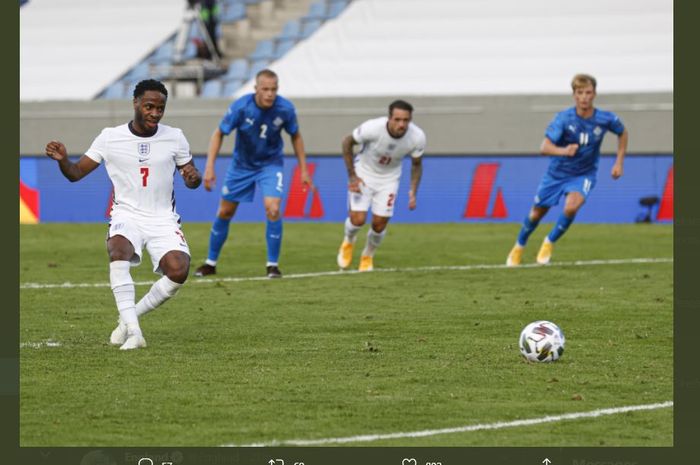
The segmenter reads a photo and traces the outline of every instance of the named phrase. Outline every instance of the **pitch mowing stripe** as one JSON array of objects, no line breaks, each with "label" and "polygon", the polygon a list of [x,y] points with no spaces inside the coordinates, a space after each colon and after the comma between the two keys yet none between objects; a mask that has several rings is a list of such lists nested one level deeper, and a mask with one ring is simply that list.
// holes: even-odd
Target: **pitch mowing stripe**
[{"label": "pitch mowing stripe", "polygon": [[299,439],[267,442],[242,445],[227,444],[222,447],[261,447],[284,446],[320,446],[330,444],[343,444],[359,442],[371,442],[380,440],[393,439],[426,437],[438,435],[486,430],[495,430],[514,427],[528,426],[549,423],[587,418],[592,418],[636,411],[654,410],[673,407],[673,400],[659,403],[601,409],[585,412],[579,412],[506,422],[500,422],[430,430],[381,434],[352,436],[348,437],[307,440]]},{"label": "pitch mowing stripe", "polygon": [[[591,266],[627,264],[672,263],[674,258],[633,258],[629,259],[594,260],[584,261],[558,262],[546,265],[528,264],[521,265],[512,269],[526,269],[546,267]],[[414,272],[437,271],[450,271],[454,270],[461,271],[500,269],[512,268],[502,264],[477,264],[476,265],[434,266],[403,268],[375,268],[372,272]],[[110,287],[110,283],[73,283],[69,282],[59,283],[30,283],[20,283],[20,289],[44,289],[67,288],[95,288]],[[265,276],[257,277],[232,277],[210,278],[192,278],[188,280],[188,285],[197,284],[208,284],[220,282],[235,282],[266,281],[270,280]],[[356,274],[358,270],[349,270],[347,271],[331,271],[283,275],[285,279],[294,279]],[[133,283],[137,285],[151,285],[156,281],[143,281]]]}]

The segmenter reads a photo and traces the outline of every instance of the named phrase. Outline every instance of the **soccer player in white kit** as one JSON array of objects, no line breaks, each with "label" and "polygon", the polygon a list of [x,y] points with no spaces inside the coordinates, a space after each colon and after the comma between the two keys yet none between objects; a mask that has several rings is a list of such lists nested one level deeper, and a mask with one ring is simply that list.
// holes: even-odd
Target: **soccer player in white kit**
[{"label": "soccer player in white kit", "polygon": [[[361,272],[373,270],[373,257],[385,234],[388,223],[393,214],[400,180],[403,156],[410,155],[412,163],[408,205],[410,210],[416,209],[416,196],[422,173],[422,156],[425,150],[426,138],[424,132],[417,126],[411,122],[413,110],[412,104],[402,100],[396,100],[390,104],[388,116],[369,120],[354,129],[351,135],[346,136],[341,144],[349,180],[349,215],[345,222],[345,235],[336,259],[340,268],[345,269],[352,265],[353,249],[357,234],[366,221],[368,209],[372,209],[372,223],[368,232],[366,245],[361,254],[359,268]],[[356,157],[353,153],[353,146],[360,144],[361,148]]]},{"label": "soccer player in white kit", "polygon": [[[147,347],[138,320],[139,316],[157,307],[176,294],[187,278],[190,264],[190,251],[180,227],[180,218],[175,209],[173,177],[177,168],[187,188],[196,189],[201,183],[201,177],[192,160],[189,145],[182,131],[159,123],[164,114],[167,98],[167,90],[161,82],[149,79],[138,83],[133,94],[134,119],[128,123],[103,130],[85,154],[75,164],[68,159],[66,147],[60,141],[50,141],[46,147],[46,155],[57,161],[62,174],[72,182],[78,181],[93,171],[103,162],[114,188],[114,195],[107,244],[110,261],[110,283],[119,313],[119,322],[109,341],[123,350]],[[135,289],[129,267],[140,264],[144,246],[150,255],[154,272],[163,275],[139,301],[135,304]]]}]

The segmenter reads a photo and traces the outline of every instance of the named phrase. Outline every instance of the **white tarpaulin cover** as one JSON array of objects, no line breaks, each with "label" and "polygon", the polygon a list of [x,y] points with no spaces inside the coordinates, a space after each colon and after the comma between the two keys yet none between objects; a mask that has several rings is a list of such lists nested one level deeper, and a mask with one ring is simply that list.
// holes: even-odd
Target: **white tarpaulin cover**
[{"label": "white tarpaulin cover", "polygon": [[87,100],[91,98],[148,54],[179,27],[186,9],[187,0],[32,0],[20,9],[20,100]]},{"label": "white tarpaulin cover", "polygon": [[[292,97],[507,94],[569,93],[571,76],[584,71],[598,77],[600,92],[664,92],[673,90],[673,0],[588,0],[584,2],[553,0],[354,0],[338,18],[327,22],[313,35],[271,66],[280,76],[280,94]],[[236,95],[250,92],[253,86],[249,81]]]}]

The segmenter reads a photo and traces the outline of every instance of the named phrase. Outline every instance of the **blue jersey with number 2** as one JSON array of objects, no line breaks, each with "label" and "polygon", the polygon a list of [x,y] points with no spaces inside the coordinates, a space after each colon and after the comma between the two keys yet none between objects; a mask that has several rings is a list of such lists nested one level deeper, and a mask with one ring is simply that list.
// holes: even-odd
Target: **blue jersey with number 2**
[{"label": "blue jersey with number 2", "polygon": [[574,156],[552,156],[548,170],[548,174],[554,178],[562,178],[572,176],[590,175],[595,176],[600,156],[600,147],[606,132],[610,131],[619,136],[625,129],[623,124],[617,115],[612,112],[595,109],[593,115],[589,118],[582,118],[577,115],[575,107],[571,107],[557,114],[546,129],[545,136],[557,146],[564,147],[570,144],[578,144],[579,148]]},{"label": "blue jersey with number 2", "polygon": [[282,129],[292,136],[298,132],[298,125],[294,106],[290,101],[278,95],[272,107],[268,109],[262,109],[255,102],[254,94],[247,94],[234,101],[218,126],[222,133],[228,135],[232,130],[236,129],[236,137],[231,168],[241,168],[249,170],[257,170],[269,165],[282,165],[284,143],[282,137]]}]

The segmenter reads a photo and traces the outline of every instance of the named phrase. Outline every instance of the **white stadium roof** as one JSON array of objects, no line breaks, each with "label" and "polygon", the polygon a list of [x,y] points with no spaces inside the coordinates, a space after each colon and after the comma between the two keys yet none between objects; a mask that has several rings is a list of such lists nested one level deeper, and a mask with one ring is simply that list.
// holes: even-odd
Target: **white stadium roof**
[{"label": "white stadium roof", "polygon": [[[317,32],[270,66],[280,74],[280,92],[287,97],[329,97],[509,94],[569,93],[568,84],[573,75],[582,71],[598,77],[600,93],[673,92],[673,0],[588,0],[584,3],[555,0],[354,0],[338,18],[326,22]],[[187,0],[31,0],[20,9],[20,100],[89,100],[143,58],[180,26]],[[253,90],[250,81],[236,95]]]},{"label": "white stadium roof", "polygon": [[175,31],[180,24],[186,7],[186,0],[31,0],[20,9],[20,100],[56,100],[67,99],[88,100],[125,72]]},{"label": "white stadium roof", "polygon": [[[271,66],[280,76],[280,92],[289,97],[510,94],[569,93],[568,83],[574,74],[584,72],[597,76],[601,92],[664,92],[673,90],[673,0],[588,0],[584,2],[569,2],[557,0],[356,0],[337,19],[326,22],[319,31]],[[250,92],[253,84],[249,82],[236,95]]]}]

